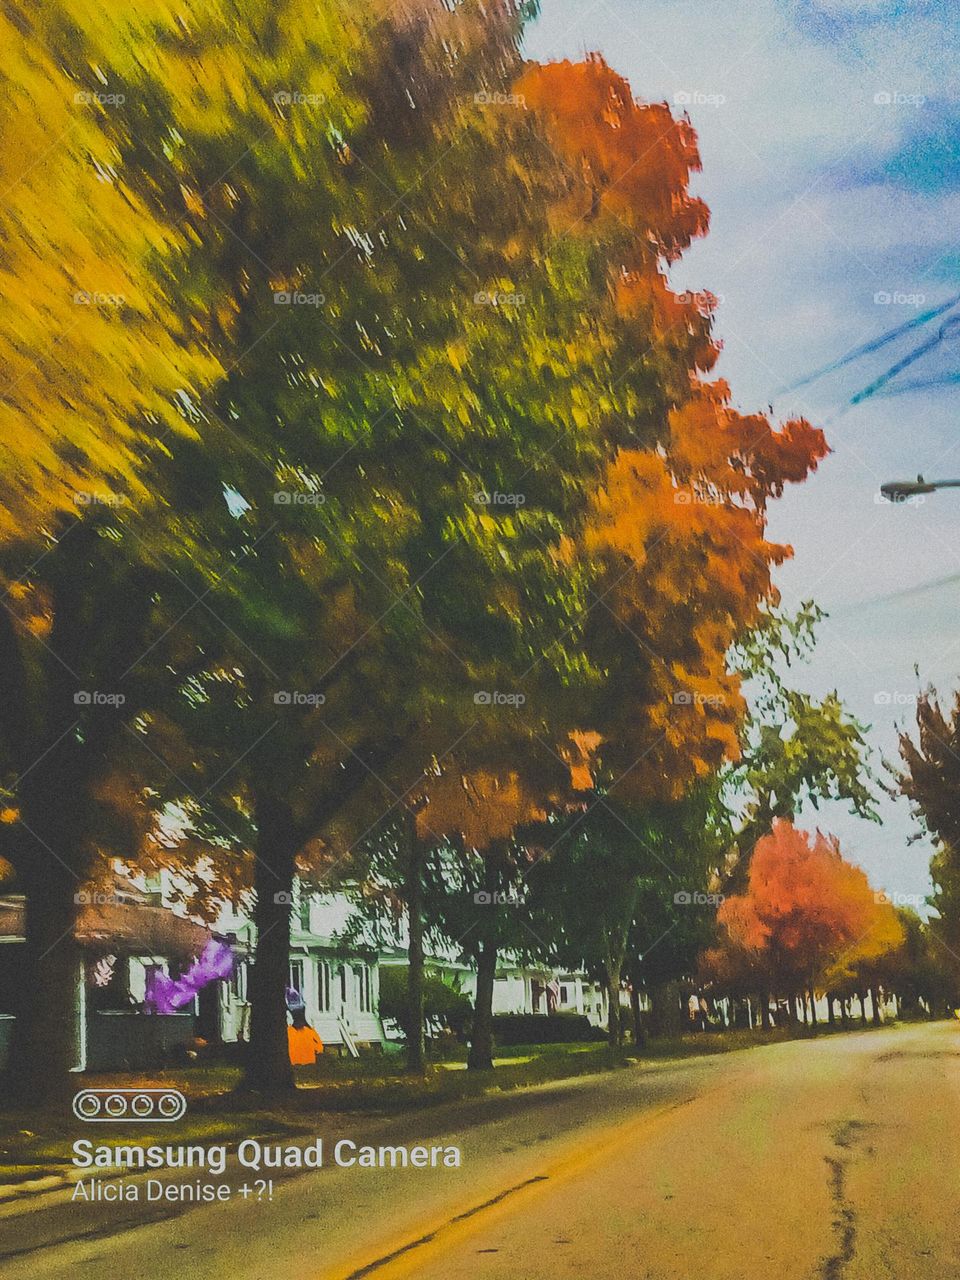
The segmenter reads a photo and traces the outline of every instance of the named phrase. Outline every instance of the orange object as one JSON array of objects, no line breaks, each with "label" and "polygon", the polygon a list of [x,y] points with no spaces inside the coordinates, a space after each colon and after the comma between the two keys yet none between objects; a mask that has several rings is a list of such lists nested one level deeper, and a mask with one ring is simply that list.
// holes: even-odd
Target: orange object
[{"label": "orange object", "polygon": [[305,1025],[299,1028],[291,1025],[288,1029],[288,1047],[290,1062],[294,1065],[309,1065],[314,1063],[317,1055],[322,1054],[324,1046],[318,1034],[312,1027]]}]

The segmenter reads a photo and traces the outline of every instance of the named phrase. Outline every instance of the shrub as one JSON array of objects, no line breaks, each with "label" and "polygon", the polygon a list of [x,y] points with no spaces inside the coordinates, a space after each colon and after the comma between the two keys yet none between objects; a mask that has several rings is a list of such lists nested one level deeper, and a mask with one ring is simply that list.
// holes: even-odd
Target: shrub
[{"label": "shrub", "polygon": [[592,1025],[585,1015],[564,1012],[544,1015],[532,1014],[496,1014],[493,1019],[493,1029],[496,1042],[504,1046],[522,1044],[548,1044],[566,1042],[591,1042],[605,1039],[605,1033]]}]

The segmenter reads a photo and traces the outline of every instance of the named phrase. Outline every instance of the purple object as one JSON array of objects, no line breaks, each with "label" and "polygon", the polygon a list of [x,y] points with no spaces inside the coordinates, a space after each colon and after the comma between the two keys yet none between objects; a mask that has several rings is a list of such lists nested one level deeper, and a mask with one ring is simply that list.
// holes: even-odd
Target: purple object
[{"label": "purple object", "polygon": [[190,1003],[202,988],[211,982],[231,978],[234,968],[234,957],[231,947],[226,943],[211,939],[183,975],[176,981],[158,969],[151,975],[145,995],[145,1005],[157,1014],[172,1014]]}]

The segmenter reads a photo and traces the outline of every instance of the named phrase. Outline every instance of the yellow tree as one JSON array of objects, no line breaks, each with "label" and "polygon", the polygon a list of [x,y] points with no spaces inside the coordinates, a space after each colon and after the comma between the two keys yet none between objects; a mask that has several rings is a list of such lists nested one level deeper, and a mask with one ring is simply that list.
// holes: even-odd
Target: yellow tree
[{"label": "yellow tree", "polygon": [[57,510],[77,513],[78,507],[146,492],[148,483],[138,469],[154,438],[185,428],[188,407],[215,368],[203,354],[202,326],[181,313],[160,284],[167,266],[185,247],[183,233],[148,210],[125,182],[118,151],[102,126],[123,105],[121,91],[102,74],[75,31],[72,63],[87,68],[84,80],[70,73],[49,37],[54,18],[70,19],[69,4],[41,7],[14,0],[0,12],[0,44],[4,51],[0,105],[0,344],[3,386],[0,398],[0,538],[33,536]]}]

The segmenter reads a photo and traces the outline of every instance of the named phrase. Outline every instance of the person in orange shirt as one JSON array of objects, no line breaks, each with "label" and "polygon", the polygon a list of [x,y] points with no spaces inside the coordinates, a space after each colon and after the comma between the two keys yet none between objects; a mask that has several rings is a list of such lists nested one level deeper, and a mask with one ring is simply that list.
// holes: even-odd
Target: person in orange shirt
[{"label": "person in orange shirt", "polygon": [[292,1023],[288,1028],[288,1047],[290,1062],[294,1065],[313,1065],[318,1055],[323,1053],[324,1046],[317,1032],[306,1021],[305,1014],[302,1008],[292,1011]]}]

